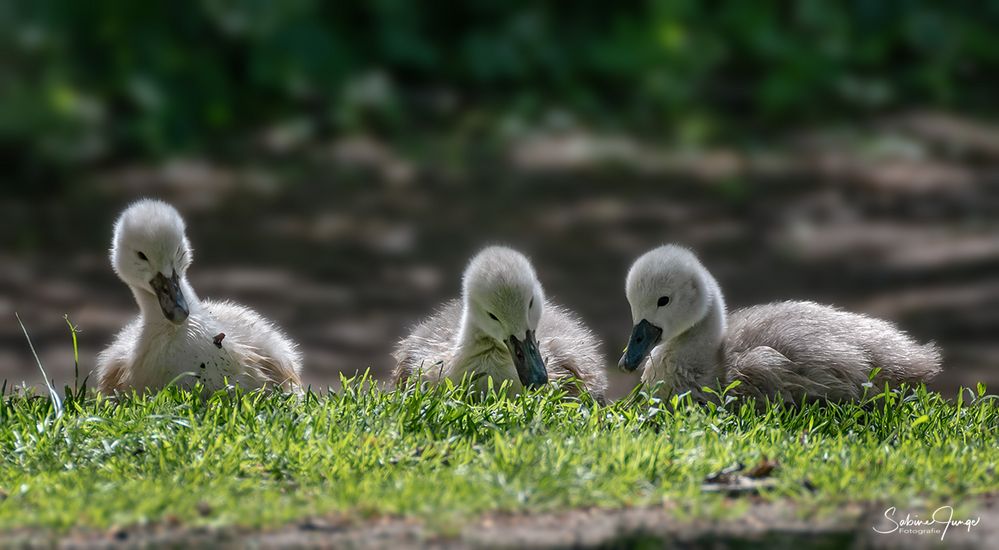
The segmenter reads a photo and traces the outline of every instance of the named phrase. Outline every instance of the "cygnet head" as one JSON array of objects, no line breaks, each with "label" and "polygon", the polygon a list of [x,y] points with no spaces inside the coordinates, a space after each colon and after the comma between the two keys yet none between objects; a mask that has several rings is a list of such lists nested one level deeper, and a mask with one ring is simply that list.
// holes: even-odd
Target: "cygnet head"
[{"label": "cygnet head", "polygon": [[192,257],[192,250],[186,237],[184,221],[174,207],[161,201],[145,199],[130,205],[115,222],[111,256],[111,263],[116,274],[137,293],[142,292],[150,293],[156,297],[165,318],[175,324],[181,324],[187,319],[190,309],[181,284]]},{"label": "cygnet head", "polygon": [[505,247],[488,247],[474,257],[466,269],[463,278],[464,330],[473,330],[503,344],[508,348],[522,384],[526,387],[544,386],[548,379],[546,367],[540,355],[535,334],[541,315],[544,301],[543,291],[531,263],[523,254]]},{"label": "cygnet head", "polygon": [[651,250],[637,259],[629,271],[626,281],[626,295],[631,307],[634,326],[629,343],[619,363],[620,369],[631,372],[638,368],[657,345],[668,342],[685,332],[705,317],[711,309],[713,296],[710,289],[716,287],[711,276],[691,251],[675,245],[667,245]]}]

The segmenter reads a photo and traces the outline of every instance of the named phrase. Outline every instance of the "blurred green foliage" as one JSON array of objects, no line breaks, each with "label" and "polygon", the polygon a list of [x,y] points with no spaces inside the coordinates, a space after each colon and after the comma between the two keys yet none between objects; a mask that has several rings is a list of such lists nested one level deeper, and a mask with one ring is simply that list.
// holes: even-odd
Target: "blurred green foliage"
[{"label": "blurred green foliage", "polygon": [[469,0],[324,2],[317,0],[219,0],[155,2],[128,0],[16,0],[0,3],[0,160],[13,160],[24,177],[57,167],[126,155],[156,155],[205,148],[286,120],[305,120],[326,132],[363,128],[390,134],[458,123],[463,114],[480,111],[529,120],[552,108],[564,109],[591,124],[623,128],[665,139],[709,139],[736,127],[760,128],[916,104],[985,112],[993,108],[999,64],[999,2],[887,0],[707,2],[692,0],[630,2]]}]

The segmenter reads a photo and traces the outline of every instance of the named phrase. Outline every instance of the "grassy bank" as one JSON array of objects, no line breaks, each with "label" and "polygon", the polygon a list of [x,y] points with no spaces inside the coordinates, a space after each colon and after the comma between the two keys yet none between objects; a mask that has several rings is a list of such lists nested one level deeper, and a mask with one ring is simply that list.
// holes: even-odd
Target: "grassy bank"
[{"label": "grassy bank", "polygon": [[924,390],[876,393],[863,405],[789,408],[774,404],[761,412],[747,404],[701,407],[677,399],[673,408],[639,393],[607,407],[586,400],[568,400],[555,388],[510,398],[502,389],[480,400],[463,387],[382,391],[361,381],[349,381],[342,392],[300,398],[252,393],[217,394],[205,400],[174,389],[117,403],[90,395],[67,396],[60,416],[48,398],[5,395],[0,414],[0,528],[101,528],[139,524],[272,526],[303,517],[329,514],[360,519],[386,515],[412,516],[444,530],[474,516],[495,511],[538,512],[593,506],[667,505],[691,515],[728,513],[725,494],[705,490],[704,481],[713,473],[741,462],[748,471],[772,462],[753,480],[764,499],[791,499],[809,511],[861,500],[901,504],[922,501],[953,504],[999,490],[994,464],[999,463],[999,405],[980,388],[950,401]]}]

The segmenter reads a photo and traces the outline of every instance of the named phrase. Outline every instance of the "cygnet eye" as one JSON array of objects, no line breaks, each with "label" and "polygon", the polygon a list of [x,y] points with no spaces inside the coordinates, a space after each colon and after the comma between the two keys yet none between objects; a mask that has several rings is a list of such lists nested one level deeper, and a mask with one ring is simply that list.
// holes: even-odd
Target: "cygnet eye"
[{"label": "cygnet eye", "polygon": [[146,255],[142,252],[141,251],[137,251],[137,255],[139,258],[140,259],[144,261],[148,261],[148,259]]},{"label": "cygnet eye", "polygon": [[499,320],[493,313],[489,312],[488,314],[491,319],[498,322]]},{"label": "cygnet eye", "polygon": [[533,308],[534,300],[534,298],[532,297],[529,303],[529,309]]},{"label": "cygnet eye", "polygon": [[658,307],[662,307],[668,304],[670,300],[669,296],[663,296],[658,299],[657,304]]}]

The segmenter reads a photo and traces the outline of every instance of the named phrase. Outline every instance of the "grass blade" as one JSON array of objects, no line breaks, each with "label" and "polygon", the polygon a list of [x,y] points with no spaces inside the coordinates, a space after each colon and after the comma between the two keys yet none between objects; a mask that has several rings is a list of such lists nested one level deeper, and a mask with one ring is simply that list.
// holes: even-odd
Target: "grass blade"
[{"label": "grass blade", "polygon": [[63,407],[61,398],[54,388],[45,371],[31,341],[27,329],[16,311],[15,316],[24,334],[37,365],[42,375],[54,406],[56,410],[56,418],[61,417],[63,412]]},{"label": "grass blade", "polygon": [[77,327],[72,324],[68,317],[68,314],[64,314],[64,318],[71,332],[74,356],[74,394],[79,387],[79,361],[78,344],[77,333],[79,332]]}]

